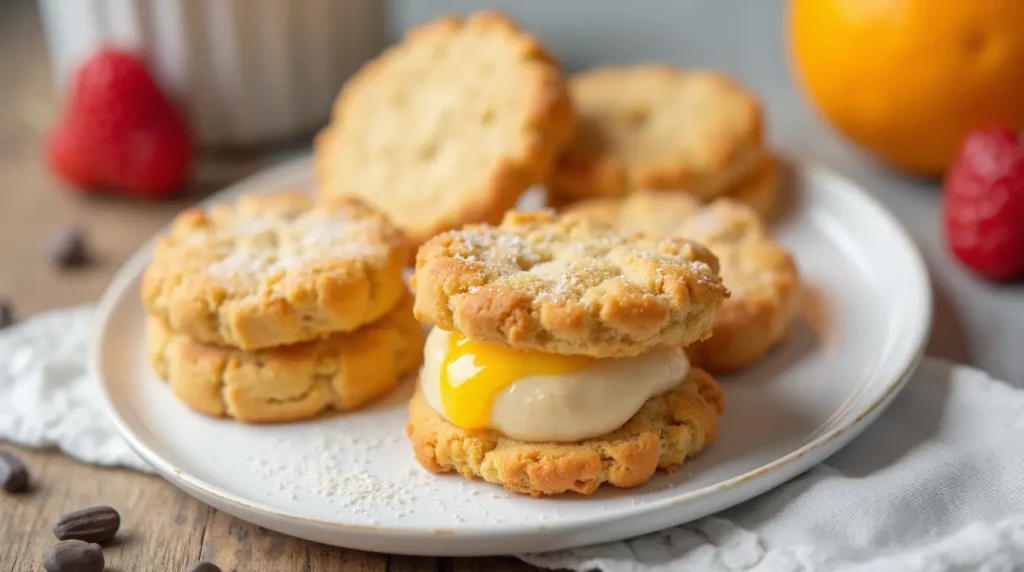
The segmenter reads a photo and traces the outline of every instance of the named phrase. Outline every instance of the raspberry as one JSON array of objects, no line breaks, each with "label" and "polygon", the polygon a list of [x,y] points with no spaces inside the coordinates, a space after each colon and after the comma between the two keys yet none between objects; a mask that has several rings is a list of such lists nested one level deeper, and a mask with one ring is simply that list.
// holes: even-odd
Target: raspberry
[{"label": "raspberry", "polygon": [[991,129],[974,132],[966,138],[956,159],[946,175],[944,183],[943,218],[945,226],[947,244],[956,257],[964,264],[986,278],[999,281],[1012,279],[1024,272],[1024,148],[1019,133],[1010,129]]}]

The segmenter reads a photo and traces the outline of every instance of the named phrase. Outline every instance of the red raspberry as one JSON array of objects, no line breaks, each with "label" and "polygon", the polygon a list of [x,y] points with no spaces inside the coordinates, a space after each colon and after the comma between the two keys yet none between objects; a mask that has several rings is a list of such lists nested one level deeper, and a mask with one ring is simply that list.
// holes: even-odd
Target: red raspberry
[{"label": "red raspberry", "polygon": [[965,139],[958,156],[946,174],[944,184],[943,216],[948,247],[964,264],[983,276],[993,280],[1008,280],[1024,273],[1024,145],[1018,132],[1010,129],[991,129],[973,132]]},{"label": "red raspberry", "polygon": [[181,115],[153,80],[143,60],[135,55],[115,49],[102,49],[86,60],[76,71],[68,92],[63,116],[47,140],[47,155],[51,168],[76,187],[88,192],[110,191],[140,198],[161,198],[171,195],[183,185],[192,159],[192,145],[187,126]]}]

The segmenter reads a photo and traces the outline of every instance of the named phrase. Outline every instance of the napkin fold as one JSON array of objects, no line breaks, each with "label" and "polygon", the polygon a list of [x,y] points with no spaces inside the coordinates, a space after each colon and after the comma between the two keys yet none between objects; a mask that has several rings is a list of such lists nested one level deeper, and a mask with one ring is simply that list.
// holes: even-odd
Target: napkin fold
[{"label": "napkin fold", "polygon": [[[1024,571],[1024,391],[988,377],[983,371],[926,358],[897,400],[860,437],[822,464],[774,490],[735,507],[688,524],[630,540],[543,554],[517,556],[540,567],[611,572],[711,571],[794,572],[828,571],[871,572]],[[152,471],[119,436],[106,414],[97,385],[90,380],[87,365],[93,306],[84,306],[42,314],[0,332],[0,439],[30,447],[56,447],[73,458],[89,463]]]}]

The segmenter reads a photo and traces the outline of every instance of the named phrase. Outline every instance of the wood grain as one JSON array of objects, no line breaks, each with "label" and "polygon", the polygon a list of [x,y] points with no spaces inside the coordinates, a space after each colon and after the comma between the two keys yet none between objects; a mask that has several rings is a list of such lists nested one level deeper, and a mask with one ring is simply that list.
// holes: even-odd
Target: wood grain
[{"label": "wood grain", "polygon": [[[12,301],[18,316],[96,300],[117,268],[181,207],[241,176],[264,167],[270,160],[266,154],[202,159],[195,180],[185,197],[159,204],[81,197],[67,190],[46,170],[40,153],[46,130],[58,111],[51,91],[42,33],[34,1],[6,0],[0,3],[0,297]],[[52,522],[69,511],[104,503],[117,508],[122,516],[121,533],[105,550],[108,572],[183,572],[205,558],[227,571],[252,572],[324,571],[429,572],[440,570],[514,572],[533,569],[514,559],[432,559],[369,553],[326,546],[280,535],[237,520],[194,500],[161,479],[124,470],[106,469],[80,464],[54,451],[33,451],[0,443],[23,458],[32,474],[32,490],[18,495],[0,494],[0,572],[42,571],[42,552],[53,541]],[[68,224],[85,228],[99,261],[87,271],[57,272],[47,257],[50,240]]]},{"label": "wood grain", "polygon": [[73,510],[103,504],[116,508],[122,516],[122,526],[115,540],[104,548],[108,572],[186,571],[194,564],[204,560],[215,563],[225,571],[250,572],[331,572],[340,570],[348,572],[517,572],[536,569],[512,558],[427,558],[370,553],[333,547],[288,537],[233,518],[189,497],[161,479],[121,469],[103,469],[78,463],[52,451],[37,451],[2,444],[25,460],[32,477],[30,491],[17,494],[0,494],[0,561],[0,572],[40,571],[44,547],[55,541],[51,528],[58,517]]},{"label": "wood grain", "polygon": [[74,462],[54,452],[41,452],[12,448],[28,465],[32,478],[30,491],[21,494],[0,496],[0,538],[14,540],[0,544],[0,570],[40,570],[43,549],[55,540],[51,530],[54,520],[72,510],[103,504],[114,506],[122,516],[121,531],[114,542],[104,550],[109,570],[186,570],[189,563],[197,562],[203,546],[204,532],[214,510],[185,495],[159,479],[124,470],[104,470]]}]

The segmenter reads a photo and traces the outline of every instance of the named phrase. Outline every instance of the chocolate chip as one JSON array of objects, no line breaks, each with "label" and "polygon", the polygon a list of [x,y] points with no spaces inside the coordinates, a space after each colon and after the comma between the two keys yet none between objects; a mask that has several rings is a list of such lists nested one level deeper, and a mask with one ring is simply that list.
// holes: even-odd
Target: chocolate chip
[{"label": "chocolate chip", "polygon": [[44,561],[43,565],[46,572],[102,572],[105,565],[105,560],[101,547],[96,544],[92,544],[79,540],[64,540],[48,546],[44,552]]},{"label": "chocolate chip", "polygon": [[3,329],[12,325],[15,323],[12,303],[8,300],[0,298],[0,329]]},{"label": "chocolate chip", "polygon": [[21,460],[14,453],[5,450],[0,452],[0,485],[6,492],[17,492],[22,491],[27,487],[29,480],[29,476],[27,468]]},{"label": "chocolate chip", "polygon": [[95,506],[69,513],[59,518],[54,525],[53,533],[59,540],[76,539],[87,542],[103,544],[114,538],[119,528],[120,522],[119,512],[108,506]]},{"label": "chocolate chip", "polygon": [[52,253],[52,259],[59,268],[64,269],[82,268],[93,264],[93,259],[85,233],[80,229],[72,227],[61,230],[53,244]]},{"label": "chocolate chip", "polygon": [[221,568],[214,564],[209,562],[204,561],[197,564],[190,568],[188,572],[222,572]]}]

